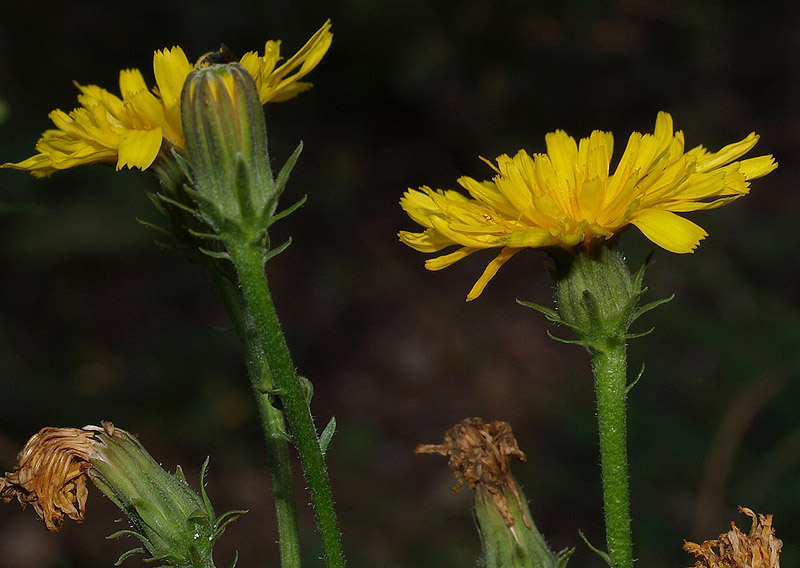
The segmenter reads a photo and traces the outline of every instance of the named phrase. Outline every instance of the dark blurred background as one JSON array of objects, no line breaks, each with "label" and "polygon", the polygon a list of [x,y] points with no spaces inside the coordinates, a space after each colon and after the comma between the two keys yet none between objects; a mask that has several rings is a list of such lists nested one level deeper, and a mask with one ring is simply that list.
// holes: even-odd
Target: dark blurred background
[{"label": "dark blurred background", "polygon": [[[480,548],[469,513],[469,492],[449,493],[453,481],[443,458],[412,455],[415,444],[439,442],[446,428],[469,415],[510,421],[529,461],[513,470],[525,489],[536,521],[555,549],[578,546],[571,566],[602,565],[578,538],[578,529],[602,547],[603,529],[592,385],[587,356],[580,348],[550,341],[543,317],[516,304],[516,298],[547,304],[553,295],[540,252],[521,253],[502,269],[479,300],[466,304],[465,295],[494,253],[479,254],[437,274],[424,271],[424,256],[398,243],[397,230],[415,228],[396,203],[407,186],[455,187],[459,175],[487,178],[491,172],[477,157],[544,149],[544,134],[559,127],[578,137],[598,128],[616,133],[618,156],[631,130],[651,131],[658,110],[670,111],[690,146],[703,144],[715,150],[756,130],[763,138],[752,155],[774,153],[781,168],[755,184],[751,195],[721,210],[689,215],[711,234],[694,255],[678,256],[658,250],[647,280],[650,300],[676,293],[676,300],[641,319],[636,329],[657,328],[630,348],[631,378],[646,361],[644,377],[631,393],[629,424],[635,549],[639,565],[654,568],[692,565],[682,540],[716,538],[733,518],[747,531],[749,520],[735,511],[738,503],[774,515],[786,567],[800,564],[800,438],[798,369],[800,245],[797,229],[800,195],[795,188],[800,140],[800,7],[796,2],[619,0],[602,2],[397,1],[193,2],[189,0],[121,2],[76,1],[7,7],[0,22],[0,96],[8,113],[0,129],[0,161],[18,161],[31,155],[51,109],[76,107],[75,82],[98,84],[116,92],[119,69],[138,66],[152,84],[152,52],[180,44],[192,60],[223,42],[239,55],[281,38],[285,55],[292,55],[328,17],[333,20],[334,44],[311,78],[316,88],[297,99],[266,108],[272,158],[280,165],[301,139],[306,146],[284,197],[287,204],[308,193],[308,204],[274,229],[275,243],[291,235],[294,245],[268,265],[269,278],[297,366],[315,385],[313,408],[321,428],[335,414],[339,428],[328,455],[351,567],[473,567]],[[45,181],[15,171],[0,171],[0,469],[6,471],[26,439],[44,425],[77,426],[107,420],[136,433],[167,469],[181,463],[195,484],[201,462],[210,455],[209,491],[218,510],[251,509],[223,537],[215,557],[225,567],[238,548],[242,568],[278,566],[264,449],[238,347],[206,273],[153,243],[159,237],[134,219],[159,220],[144,193],[157,187],[152,176],[96,166],[62,172]],[[86,522],[49,535],[33,513],[13,505],[0,506],[0,566],[7,568],[83,568],[109,566],[135,541],[106,541],[119,514],[97,491],[92,492]],[[633,229],[621,244],[635,268],[654,247]],[[309,566],[321,566],[311,513],[303,509],[302,526]],[[299,503],[306,503],[302,478],[296,480]],[[139,556],[124,565],[144,566]]]}]

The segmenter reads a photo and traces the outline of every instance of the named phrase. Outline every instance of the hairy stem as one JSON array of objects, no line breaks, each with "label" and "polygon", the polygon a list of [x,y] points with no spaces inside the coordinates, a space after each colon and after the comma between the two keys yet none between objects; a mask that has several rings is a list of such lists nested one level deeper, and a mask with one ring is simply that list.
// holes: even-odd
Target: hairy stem
[{"label": "hairy stem", "polygon": [[262,346],[265,358],[263,369],[265,384],[273,385],[273,396],[280,400],[290,427],[292,441],[297,448],[310,492],[311,500],[316,516],[328,567],[339,568],[345,566],[337,517],[335,511],[329,478],[308,402],[307,393],[299,380],[280,326],[264,270],[264,255],[260,243],[256,242],[229,242],[227,248],[236,269],[243,294],[253,319],[253,325]]},{"label": "hairy stem", "polygon": [[613,568],[629,568],[633,566],[626,438],[626,404],[627,390],[626,367],[626,347],[623,340],[611,340],[606,342],[603,349],[592,350],[592,366],[594,371],[599,431],[607,546]]},{"label": "hairy stem", "polygon": [[213,279],[224,301],[242,345],[254,394],[256,399],[263,430],[270,470],[278,530],[281,564],[282,568],[300,568],[301,564],[299,533],[293,487],[293,478],[288,441],[283,413],[272,405],[267,392],[273,386],[269,381],[269,375],[262,372],[266,363],[266,358],[252,317],[239,290],[234,283],[213,267],[208,267]]}]

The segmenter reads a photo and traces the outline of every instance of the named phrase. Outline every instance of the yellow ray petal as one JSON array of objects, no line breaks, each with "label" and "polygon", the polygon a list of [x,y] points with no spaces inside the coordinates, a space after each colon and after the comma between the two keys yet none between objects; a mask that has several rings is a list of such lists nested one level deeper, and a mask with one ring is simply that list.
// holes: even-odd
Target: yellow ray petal
[{"label": "yellow ray petal", "polygon": [[401,242],[420,252],[429,253],[437,252],[449,246],[456,244],[451,240],[431,228],[425,232],[417,233],[405,231],[401,231],[397,234]]},{"label": "yellow ray petal", "polygon": [[680,254],[691,253],[708,234],[703,228],[680,216],[668,211],[657,209],[649,209],[638,212],[631,221],[645,236],[657,245],[669,251]]},{"label": "yellow ray petal", "polygon": [[124,167],[146,169],[151,165],[157,156],[162,143],[162,133],[160,127],[151,131],[141,130],[128,130],[121,136],[118,149],[118,157],[116,168],[118,171]]},{"label": "yellow ray petal", "polygon": [[456,262],[464,258],[481,249],[470,247],[463,247],[453,252],[445,255],[444,255],[426,260],[425,265],[426,270],[437,271],[450,266]]},{"label": "yellow ray petal", "polygon": [[179,105],[183,86],[192,68],[183,50],[176,46],[169,49],[160,50],[155,52],[153,62],[154,73],[159,93],[164,104],[168,108]]},{"label": "yellow ray petal", "polygon": [[496,274],[501,267],[512,257],[523,249],[517,248],[504,247],[496,257],[491,261],[468,294],[466,300],[471,301],[479,297],[489,282]]}]

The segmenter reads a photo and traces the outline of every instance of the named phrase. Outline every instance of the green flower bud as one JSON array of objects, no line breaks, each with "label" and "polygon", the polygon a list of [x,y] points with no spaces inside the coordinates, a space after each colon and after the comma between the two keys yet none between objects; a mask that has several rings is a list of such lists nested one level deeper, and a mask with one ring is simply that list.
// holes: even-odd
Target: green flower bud
[{"label": "green flower bud", "polygon": [[235,233],[252,240],[260,237],[276,208],[279,190],[274,182],[269,164],[266,127],[262,107],[254,81],[250,74],[238,63],[227,63],[196,68],[187,78],[183,88],[181,110],[189,165],[191,169],[196,199],[201,213],[217,233],[223,236]]}]

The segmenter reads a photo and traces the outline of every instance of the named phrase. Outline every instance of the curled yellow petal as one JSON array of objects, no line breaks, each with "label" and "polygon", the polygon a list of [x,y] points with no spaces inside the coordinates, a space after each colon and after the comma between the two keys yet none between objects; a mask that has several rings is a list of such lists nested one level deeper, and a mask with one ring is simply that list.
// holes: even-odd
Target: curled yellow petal
[{"label": "curled yellow petal", "polygon": [[487,266],[482,274],[469,292],[466,299],[468,301],[472,301],[480,296],[489,282],[503,265],[522,249],[518,249],[505,247],[500,252]]}]

